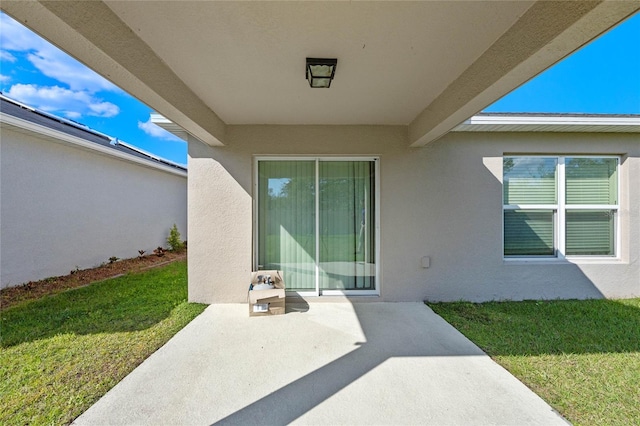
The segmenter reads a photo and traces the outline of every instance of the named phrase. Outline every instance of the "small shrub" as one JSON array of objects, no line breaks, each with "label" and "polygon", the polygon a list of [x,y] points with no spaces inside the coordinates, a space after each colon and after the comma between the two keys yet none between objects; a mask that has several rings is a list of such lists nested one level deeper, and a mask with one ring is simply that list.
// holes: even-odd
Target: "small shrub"
[{"label": "small shrub", "polygon": [[121,259],[115,256],[113,256],[109,258],[109,264],[112,264],[117,261]]},{"label": "small shrub", "polygon": [[179,232],[175,223],[170,230],[169,235],[167,239],[167,242],[171,251],[178,252],[182,251],[184,248],[184,243],[181,241]]},{"label": "small shrub", "polygon": [[144,250],[138,250],[139,255],[138,258],[141,259],[143,258],[146,251]]},{"label": "small shrub", "polygon": [[158,248],[153,251],[153,252],[156,256],[160,257],[164,256],[165,252],[165,250],[161,247],[159,246]]}]

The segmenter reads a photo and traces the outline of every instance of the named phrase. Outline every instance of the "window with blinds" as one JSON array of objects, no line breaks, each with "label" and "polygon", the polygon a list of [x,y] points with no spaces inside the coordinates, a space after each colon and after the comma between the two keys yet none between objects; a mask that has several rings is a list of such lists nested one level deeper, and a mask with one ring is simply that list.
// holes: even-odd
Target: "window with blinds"
[{"label": "window with blinds", "polygon": [[563,157],[537,156],[511,156],[503,158],[503,197],[504,257],[554,257],[577,256],[616,256],[616,218],[619,207],[618,192],[618,171],[619,159],[615,157],[589,157],[585,156]]}]

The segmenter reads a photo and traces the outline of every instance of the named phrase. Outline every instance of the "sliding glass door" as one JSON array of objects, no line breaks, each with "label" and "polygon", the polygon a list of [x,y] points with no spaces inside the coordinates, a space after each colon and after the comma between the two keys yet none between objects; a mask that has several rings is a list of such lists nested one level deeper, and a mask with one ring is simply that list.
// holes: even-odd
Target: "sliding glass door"
[{"label": "sliding glass door", "polygon": [[376,294],[377,259],[376,174],[377,161],[373,159],[320,159],[282,160],[269,158],[257,160],[257,261],[259,269],[283,269],[288,290],[306,294]]}]

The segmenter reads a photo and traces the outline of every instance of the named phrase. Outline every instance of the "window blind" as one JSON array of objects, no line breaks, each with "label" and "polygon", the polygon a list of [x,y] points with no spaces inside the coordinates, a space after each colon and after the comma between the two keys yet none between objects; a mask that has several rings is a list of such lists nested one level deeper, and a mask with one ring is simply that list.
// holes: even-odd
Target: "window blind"
[{"label": "window blind", "polygon": [[503,190],[504,204],[508,205],[523,204],[555,204],[557,200],[556,170],[557,158],[511,157],[505,157],[503,160]]},{"label": "window blind", "polygon": [[578,204],[599,204],[608,205],[617,204],[617,158],[567,158],[565,167],[566,179],[566,203],[575,205]]},{"label": "window blind", "polygon": [[536,255],[553,256],[555,251],[554,246],[554,229],[553,210],[504,210],[504,256]]},{"label": "window blind", "polygon": [[610,256],[614,255],[614,227],[613,212],[609,210],[567,210],[566,215],[566,251],[567,255],[603,255]]}]

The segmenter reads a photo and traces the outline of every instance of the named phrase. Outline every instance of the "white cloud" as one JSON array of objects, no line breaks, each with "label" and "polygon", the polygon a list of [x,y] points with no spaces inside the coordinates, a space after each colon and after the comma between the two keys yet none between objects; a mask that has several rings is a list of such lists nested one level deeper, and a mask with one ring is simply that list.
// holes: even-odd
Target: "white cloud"
[{"label": "white cloud", "polygon": [[96,103],[90,103],[88,106],[91,112],[88,114],[103,117],[112,117],[117,115],[120,111],[118,106],[109,102],[98,102]]},{"label": "white cloud", "polygon": [[88,115],[102,117],[112,117],[116,115],[120,112],[119,107],[112,103],[104,101],[94,96],[90,93],[86,91],[77,91],[71,90],[57,86],[46,87],[29,84],[14,84],[6,94],[9,97],[44,111],[55,113],[60,113],[69,118],[77,119],[84,115]]},{"label": "white cloud", "polygon": [[0,50],[0,60],[3,60],[9,62],[14,62],[18,59],[14,56],[9,52],[5,50]]},{"label": "white cloud", "polygon": [[0,33],[0,44],[4,50],[19,51],[19,52],[40,50],[46,48],[46,45],[52,46],[34,33],[27,29],[4,13],[0,13],[0,25],[3,29]]},{"label": "white cloud", "polygon": [[11,77],[6,75],[0,74],[0,83],[7,82],[12,79],[11,78]]},{"label": "white cloud", "polygon": [[147,134],[154,137],[171,140],[181,140],[171,133],[163,129],[152,122],[151,117],[145,122],[138,121],[138,128],[142,130]]},{"label": "white cloud", "polygon": [[64,113],[68,119],[69,118],[75,120],[80,119],[82,116],[83,115],[79,113],[74,111],[65,111]]},{"label": "white cloud", "polygon": [[27,59],[39,70],[45,75],[68,85],[72,90],[81,91],[87,91],[93,93],[104,90],[107,91],[120,91],[117,87],[99,75],[75,60],[71,58],[61,51],[54,48],[48,51],[40,51],[33,53],[27,55]]},{"label": "white cloud", "polygon": [[51,44],[41,38],[5,14],[0,14],[0,25],[3,29],[0,33],[0,45],[4,51],[25,53],[28,60],[41,72],[45,75],[66,84],[74,91],[87,91],[93,93],[103,90],[112,91],[121,91],[117,87],[98,74],[86,67]]}]

